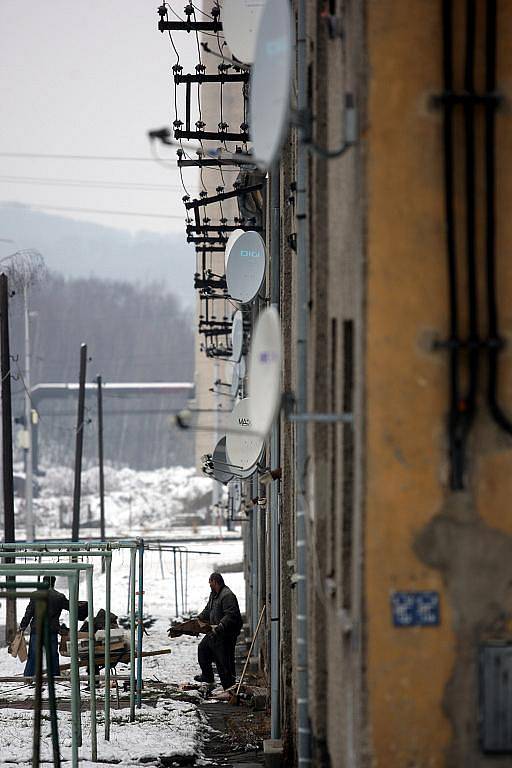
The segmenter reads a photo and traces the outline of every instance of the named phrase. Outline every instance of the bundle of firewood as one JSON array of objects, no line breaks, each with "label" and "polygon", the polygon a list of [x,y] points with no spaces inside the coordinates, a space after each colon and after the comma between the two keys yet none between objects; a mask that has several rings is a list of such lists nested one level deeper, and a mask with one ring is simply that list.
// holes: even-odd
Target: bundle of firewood
[{"label": "bundle of firewood", "polygon": [[172,624],[168,631],[168,636],[172,638],[181,636],[182,635],[197,636],[200,634],[206,634],[211,631],[211,627],[210,623],[197,618],[193,618],[185,621]]}]

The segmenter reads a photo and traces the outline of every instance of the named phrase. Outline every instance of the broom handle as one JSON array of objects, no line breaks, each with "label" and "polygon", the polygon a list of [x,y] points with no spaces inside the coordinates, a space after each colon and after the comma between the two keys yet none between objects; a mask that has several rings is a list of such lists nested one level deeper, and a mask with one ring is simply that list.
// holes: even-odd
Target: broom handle
[{"label": "broom handle", "polygon": [[237,688],[235,696],[238,696],[242,685],[245,674],[249,661],[259,630],[265,611],[266,606],[264,605],[261,612],[251,643],[249,650],[242,672]]}]

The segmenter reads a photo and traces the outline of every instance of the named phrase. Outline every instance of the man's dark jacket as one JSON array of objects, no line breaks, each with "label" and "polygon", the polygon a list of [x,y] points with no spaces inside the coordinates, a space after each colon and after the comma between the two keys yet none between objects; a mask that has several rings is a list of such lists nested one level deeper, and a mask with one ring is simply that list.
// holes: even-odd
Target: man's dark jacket
[{"label": "man's dark jacket", "polygon": [[[52,588],[48,589],[48,615],[50,632],[58,633],[60,623],[60,615],[62,610],[69,610],[69,601],[65,595]],[[23,618],[20,623],[20,629],[25,630],[28,625],[31,624],[31,632],[36,631],[35,623],[35,599],[31,597]]]},{"label": "man's dark jacket", "polygon": [[211,624],[217,626],[216,633],[237,636],[242,628],[243,623],[239,608],[237,599],[233,592],[225,584],[217,594],[212,590],[207,604],[203,611],[199,614],[198,618]]}]

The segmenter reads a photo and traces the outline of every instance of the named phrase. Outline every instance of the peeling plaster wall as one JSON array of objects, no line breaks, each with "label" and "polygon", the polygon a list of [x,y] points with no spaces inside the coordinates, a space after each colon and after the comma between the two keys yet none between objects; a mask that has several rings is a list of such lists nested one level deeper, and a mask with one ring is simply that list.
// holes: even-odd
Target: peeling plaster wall
[{"label": "peeling plaster wall", "polygon": [[[467,450],[467,488],[456,494],[448,489],[446,423],[449,375],[446,353],[432,351],[432,340],[448,336],[448,305],[444,227],[442,115],[429,107],[429,96],[442,90],[441,3],[367,2],[369,74],[368,127],[368,249],[366,390],[367,424],[366,549],[365,589],[367,613],[369,718],[373,765],[464,768],[511,764],[512,756],[491,757],[481,754],[478,742],[478,644],[486,640],[512,640],[512,548],[512,440],[492,422],[485,403],[486,365],[483,353],[478,396],[478,411]],[[512,2],[498,2],[498,86],[506,99],[497,116],[497,271],[503,335],[509,342],[511,329],[512,265],[508,256],[512,242],[512,218],[509,211],[512,179],[512,118],[510,107],[512,76]],[[395,590],[436,590],[441,596],[441,626],[393,628],[389,596]],[[482,112],[477,119],[477,243],[481,336],[485,336],[484,272]],[[464,163],[460,145],[456,157],[456,208],[458,247],[464,248]],[[460,85],[464,58],[464,3],[457,1],[454,5],[456,78]],[[512,415],[510,351],[506,351],[501,365],[500,390],[506,410]],[[477,83],[483,84],[483,17],[486,3],[477,1],[478,25]],[[460,121],[455,130],[456,140],[462,136]],[[461,291],[466,289],[462,270]]]}]

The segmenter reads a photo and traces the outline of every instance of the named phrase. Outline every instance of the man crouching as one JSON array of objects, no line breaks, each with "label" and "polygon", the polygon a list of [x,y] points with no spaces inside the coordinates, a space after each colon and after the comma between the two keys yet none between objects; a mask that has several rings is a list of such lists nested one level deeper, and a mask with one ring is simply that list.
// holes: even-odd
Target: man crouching
[{"label": "man crouching", "polygon": [[209,581],[211,592],[207,605],[197,618],[209,622],[212,628],[210,632],[202,639],[198,647],[198,660],[202,673],[194,678],[197,682],[214,683],[214,676],[212,666],[212,661],[216,665],[222,687],[226,690],[235,683],[235,649],[236,641],[243,624],[237,599],[233,592],[227,587],[221,574],[216,572],[211,574]]}]

